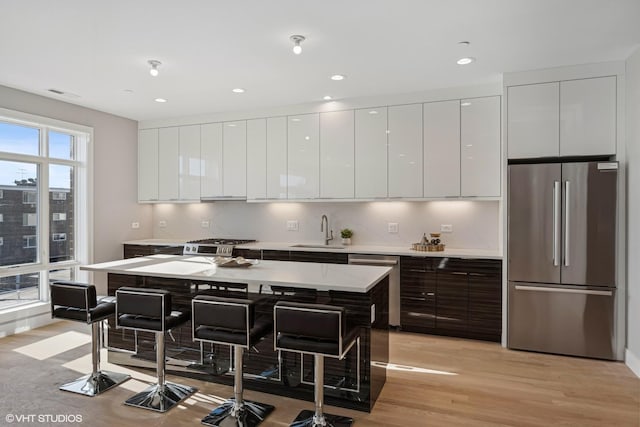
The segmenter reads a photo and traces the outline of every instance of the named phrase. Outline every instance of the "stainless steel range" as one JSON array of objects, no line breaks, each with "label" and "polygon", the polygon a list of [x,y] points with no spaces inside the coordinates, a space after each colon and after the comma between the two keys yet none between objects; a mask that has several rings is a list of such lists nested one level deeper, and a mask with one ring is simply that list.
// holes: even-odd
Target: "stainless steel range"
[{"label": "stainless steel range", "polygon": [[225,256],[232,256],[233,249],[237,245],[251,243],[255,242],[257,240],[239,239],[208,238],[208,239],[193,240],[186,243],[183,250],[183,255],[192,255],[210,256],[214,255]]}]

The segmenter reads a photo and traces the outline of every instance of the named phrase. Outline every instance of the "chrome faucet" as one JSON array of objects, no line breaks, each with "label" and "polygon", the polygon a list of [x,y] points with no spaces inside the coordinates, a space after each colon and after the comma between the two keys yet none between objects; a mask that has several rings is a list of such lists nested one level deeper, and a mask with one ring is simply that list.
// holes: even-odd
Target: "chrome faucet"
[{"label": "chrome faucet", "polygon": [[321,231],[324,231],[325,235],[325,240],[324,244],[329,246],[329,241],[333,240],[334,238],[333,234],[333,230],[331,230],[331,233],[329,238],[329,234],[328,217],[327,216],[323,214],[321,218]]}]

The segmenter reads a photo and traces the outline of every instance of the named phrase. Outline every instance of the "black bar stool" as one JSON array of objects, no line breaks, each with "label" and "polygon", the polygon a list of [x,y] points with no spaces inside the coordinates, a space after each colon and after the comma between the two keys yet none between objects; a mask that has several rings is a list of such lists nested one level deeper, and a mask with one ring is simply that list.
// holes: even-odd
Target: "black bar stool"
[{"label": "black bar stool", "polygon": [[359,327],[348,328],[344,308],[329,305],[309,304],[287,301],[279,301],[274,307],[274,346],[276,350],[281,350],[314,355],[314,389],[315,411],[302,410],[290,427],[317,426],[333,426],[338,427],[349,426],[354,422],[351,418],[323,413],[324,369],[324,357],[328,357],[342,359],[356,342],[359,334]]},{"label": "black bar stool", "polygon": [[272,330],[271,318],[255,320],[255,302],[247,299],[226,298],[201,295],[192,299],[192,314],[193,340],[233,346],[235,366],[234,379],[234,396],[212,410],[209,415],[202,419],[202,424],[213,426],[255,426],[261,423],[267,415],[274,410],[274,406],[266,404],[243,399],[243,358],[244,350],[252,347]]},{"label": "black bar stool", "polygon": [[96,294],[96,289],[94,285],[67,281],[57,281],[50,284],[52,318],[57,318],[87,323],[92,326],[92,372],[72,382],[62,385],[60,389],[66,391],[82,394],[88,396],[95,396],[129,379],[130,375],[100,370],[101,325],[102,321],[115,313],[115,303],[106,298],[98,300]]},{"label": "black bar stool", "polygon": [[165,333],[171,329],[187,322],[189,318],[189,312],[172,311],[171,294],[164,290],[121,287],[116,292],[116,328],[154,332],[156,337],[156,359],[157,383],[128,399],[124,404],[161,412],[165,412],[196,391],[196,388],[165,381]]}]

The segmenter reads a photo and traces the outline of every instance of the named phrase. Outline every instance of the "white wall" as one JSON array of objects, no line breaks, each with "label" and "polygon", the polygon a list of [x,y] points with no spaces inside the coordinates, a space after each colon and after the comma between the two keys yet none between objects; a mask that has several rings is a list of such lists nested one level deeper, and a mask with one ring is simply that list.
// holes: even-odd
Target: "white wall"
[{"label": "white wall", "polygon": [[[122,258],[122,241],[150,237],[152,233],[151,226],[152,210],[151,206],[137,204],[137,135],[138,123],[135,121],[41,96],[6,87],[0,85],[0,107],[17,111],[92,127],[94,131],[93,151],[94,157],[94,235],[93,262],[100,262]],[[38,324],[42,321],[35,314],[21,313],[8,322],[0,325],[0,330],[15,326],[14,330],[21,330]],[[99,292],[106,292],[105,279],[96,277]],[[141,227],[137,230],[132,230],[129,225],[133,221],[140,221]],[[30,318],[34,321],[24,320]]]},{"label": "white wall", "polygon": [[[211,203],[189,204],[160,204],[155,206],[153,215],[154,225],[153,233],[155,238],[186,238],[191,239],[209,237],[253,238],[261,241],[304,242],[320,242],[324,239],[320,227],[321,215],[326,214],[335,237],[339,239],[339,230],[347,227],[354,231],[353,244],[403,246],[419,241],[423,233],[439,232],[441,224],[453,224],[453,234],[443,234],[444,243],[452,248],[498,249],[499,201],[467,201],[320,203],[249,203],[233,201],[222,201]],[[298,220],[300,231],[286,231],[286,220]],[[388,233],[388,222],[399,223],[399,232],[395,234]],[[207,230],[201,227],[201,221],[210,221],[210,226]],[[166,222],[166,228],[158,227],[161,220]]]},{"label": "white wall", "polygon": [[627,340],[626,363],[640,377],[640,266],[638,262],[640,258],[640,49],[637,49],[633,55],[626,61],[626,125],[627,147],[627,247],[627,281],[628,285],[627,294]]}]

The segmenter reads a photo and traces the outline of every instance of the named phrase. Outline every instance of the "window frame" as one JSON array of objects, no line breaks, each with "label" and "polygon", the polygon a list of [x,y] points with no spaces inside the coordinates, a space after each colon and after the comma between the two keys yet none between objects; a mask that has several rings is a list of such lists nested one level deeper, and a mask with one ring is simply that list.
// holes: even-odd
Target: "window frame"
[{"label": "window frame", "polygon": [[[37,248],[38,242],[38,238],[37,234],[33,234],[35,235],[23,235],[23,247],[24,249]],[[31,246],[30,243],[32,241],[34,242]]]},{"label": "window frame", "polygon": [[[38,191],[37,230],[36,234],[38,253],[36,262],[23,264],[0,266],[0,277],[9,277],[26,274],[40,273],[39,292],[40,298],[39,305],[49,301],[49,271],[70,268],[74,276],[86,278],[86,272],[79,272],[79,265],[93,263],[93,128],[76,124],[1,108],[0,109],[0,121],[6,123],[39,128],[39,155],[22,154],[0,151],[0,160],[37,164],[39,172],[37,187]],[[50,229],[50,220],[52,213],[50,206],[49,165],[64,165],[73,167],[73,196],[74,222],[73,226],[74,248],[73,260],[50,262],[50,248],[53,238]],[[49,157],[49,131],[65,133],[73,136],[74,160]],[[9,306],[6,310],[29,309],[33,304]],[[5,311],[0,309],[0,314]]]}]

